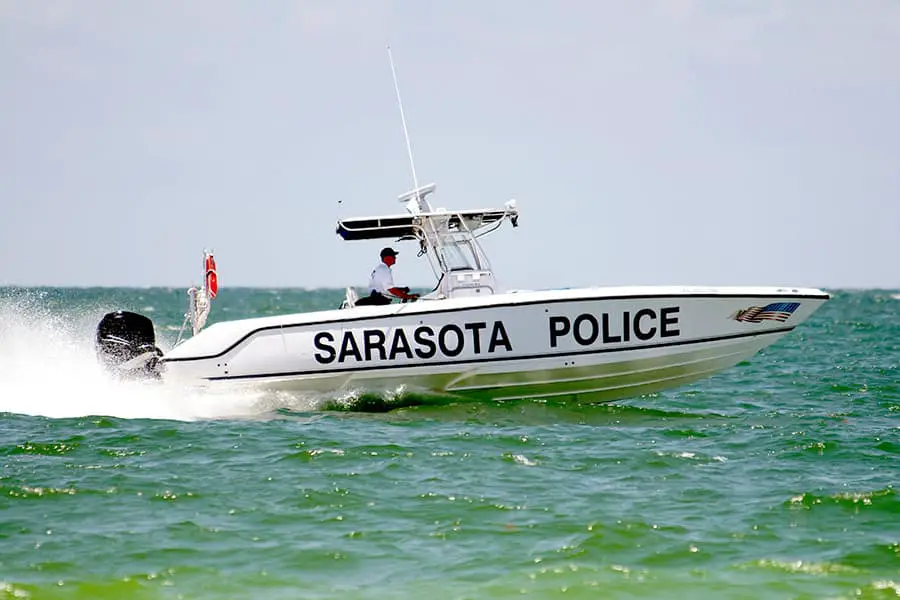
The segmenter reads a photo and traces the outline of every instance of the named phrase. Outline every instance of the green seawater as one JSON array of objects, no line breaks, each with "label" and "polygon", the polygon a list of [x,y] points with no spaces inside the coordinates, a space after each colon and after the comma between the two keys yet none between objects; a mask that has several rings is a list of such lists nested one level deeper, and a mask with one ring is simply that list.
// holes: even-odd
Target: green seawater
[{"label": "green seawater", "polygon": [[[0,289],[0,598],[347,598],[351,599],[610,598],[898,598],[900,582],[900,293],[888,291],[839,291],[805,324],[750,360],[691,386],[603,406],[527,401],[508,403],[437,401],[407,395],[321,398],[243,393],[208,393],[110,381],[96,366],[92,344],[93,327],[105,311],[125,307],[152,316],[165,345],[175,342],[186,300],[183,289]],[[211,321],[335,307],[341,291],[228,289],[217,299]]]}]

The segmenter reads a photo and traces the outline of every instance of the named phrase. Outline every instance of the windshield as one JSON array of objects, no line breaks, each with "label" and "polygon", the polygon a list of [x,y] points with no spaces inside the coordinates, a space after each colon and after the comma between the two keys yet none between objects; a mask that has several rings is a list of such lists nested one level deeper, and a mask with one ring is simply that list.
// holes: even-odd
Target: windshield
[{"label": "windshield", "polygon": [[445,268],[449,271],[470,270],[479,268],[478,264],[470,248],[468,243],[463,243],[457,242],[443,246],[438,249],[442,257]]},{"label": "windshield", "polygon": [[480,248],[476,239],[467,224],[461,222],[457,215],[449,213],[440,215],[430,215],[419,224],[422,243],[431,250],[428,254],[436,275],[440,278],[442,273],[457,271],[479,271],[490,270],[490,265]]}]

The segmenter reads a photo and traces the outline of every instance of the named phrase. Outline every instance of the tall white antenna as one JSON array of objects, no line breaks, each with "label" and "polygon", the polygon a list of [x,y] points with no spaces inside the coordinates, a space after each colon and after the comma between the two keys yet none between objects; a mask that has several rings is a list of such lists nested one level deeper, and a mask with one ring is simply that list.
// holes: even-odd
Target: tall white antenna
[{"label": "tall white antenna", "polygon": [[397,97],[404,134],[410,163],[414,186],[414,192],[417,202],[421,209],[422,199],[420,194],[410,141],[398,82],[390,45],[388,43],[387,47],[394,85]]}]

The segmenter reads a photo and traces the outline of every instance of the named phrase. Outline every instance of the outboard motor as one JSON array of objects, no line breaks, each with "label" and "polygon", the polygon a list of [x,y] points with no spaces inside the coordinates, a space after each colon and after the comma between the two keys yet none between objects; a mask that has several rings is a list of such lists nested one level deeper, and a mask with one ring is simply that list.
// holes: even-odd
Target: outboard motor
[{"label": "outboard motor", "polygon": [[155,333],[152,321],[144,315],[126,311],[116,311],[105,315],[98,325],[96,335],[96,350],[101,363],[110,371],[122,377],[160,378],[159,367],[159,359],[163,353],[156,345]]}]

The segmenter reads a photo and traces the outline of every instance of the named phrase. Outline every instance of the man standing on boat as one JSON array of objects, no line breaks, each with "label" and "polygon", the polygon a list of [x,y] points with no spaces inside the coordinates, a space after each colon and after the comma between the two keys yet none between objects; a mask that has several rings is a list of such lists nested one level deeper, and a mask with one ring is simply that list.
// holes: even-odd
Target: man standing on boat
[{"label": "man standing on boat", "polygon": [[391,247],[382,248],[380,253],[381,261],[371,273],[369,284],[370,296],[359,299],[355,305],[383,305],[390,304],[392,296],[408,301],[415,301],[420,295],[409,293],[409,287],[398,287],[394,285],[391,267],[395,264],[398,253]]}]

